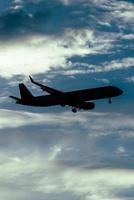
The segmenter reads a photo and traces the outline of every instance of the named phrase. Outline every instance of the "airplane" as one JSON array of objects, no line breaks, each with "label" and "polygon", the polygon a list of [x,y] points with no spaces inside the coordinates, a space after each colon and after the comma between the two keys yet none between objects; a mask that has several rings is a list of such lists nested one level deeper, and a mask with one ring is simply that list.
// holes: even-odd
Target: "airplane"
[{"label": "airplane", "polygon": [[115,86],[108,86],[95,88],[79,90],[65,92],[46,86],[41,84],[37,82],[30,76],[29,77],[32,83],[38,86],[44,91],[48,93],[49,93],[49,95],[37,96],[33,96],[31,93],[23,83],[19,84],[19,86],[20,94],[21,98],[10,96],[11,98],[15,99],[17,104],[32,106],[43,107],[53,106],[58,105],[65,106],[67,105],[72,107],[72,112],[75,113],[79,110],[83,109],[84,110],[91,110],[95,108],[95,103],[93,102],[94,100],[103,99],[107,98],[109,103],[112,103],[111,98],[114,97],[121,95],[123,92],[122,90]]}]

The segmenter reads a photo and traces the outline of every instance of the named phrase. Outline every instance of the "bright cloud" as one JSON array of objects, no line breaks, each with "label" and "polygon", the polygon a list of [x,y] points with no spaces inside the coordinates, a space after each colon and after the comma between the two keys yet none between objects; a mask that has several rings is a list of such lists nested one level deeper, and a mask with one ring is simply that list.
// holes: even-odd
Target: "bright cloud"
[{"label": "bright cloud", "polygon": [[120,60],[114,60],[110,62],[107,62],[103,64],[104,68],[104,71],[109,71],[121,69],[126,69],[130,67],[133,67],[134,65],[134,58],[132,57],[127,57],[129,58],[124,58]]},{"label": "bright cloud", "polygon": [[[120,59],[109,61],[111,62],[104,62],[99,64],[101,65],[94,65],[86,63],[78,62],[71,62],[71,60],[68,64],[69,68],[65,70],[62,70],[61,73],[65,75],[72,76],[79,74],[87,74],[99,72],[107,72],[119,70],[124,70],[130,68],[132,68],[134,65],[134,58],[130,57],[126,58]],[[101,82],[107,83],[110,81],[103,79],[102,78]],[[51,72],[54,76],[57,72],[58,74],[58,71],[56,72]],[[126,79],[130,82],[132,79],[133,78],[128,78],[130,79]]]},{"label": "bright cloud", "polygon": [[133,76],[126,78],[126,81],[129,82],[134,82],[134,76]]},{"label": "bright cloud", "polygon": [[[112,132],[107,131],[109,130],[113,130],[111,131],[118,130],[122,131],[127,130],[134,129],[133,119],[131,116],[127,115],[113,113],[103,114],[104,113],[84,112],[78,113],[76,117],[73,116],[71,112],[63,112],[63,113],[59,115],[55,114],[43,114],[20,111],[7,110],[1,109],[0,116],[0,127],[1,129],[8,128],[13,128],[30,125],[49,124],[57,125],[60,123],[63,127],[70,126],[71,126],[76,123],[79,123],[88,131],[90,126],[90,131],[92,134],[92,136],[96,136],[96,133],[101,135],[102,134],[104,135]],[[106,118],[107,120],[107,124],[104,124],[105,120]],[[13,122],[15,123],[10,123],[11,120],[15,121]]]},{"label": "bright cloud", "polygon": [[[31,41],[23,45],[23,43],[18,45],[10,46],[5,47],[4,53],[1,47],[0,58],[1,59],[0,68],[1,76],[9,78],[15,75],[22,75],[35,74],[42,73],[48,70],[50,67],[55,66],[61,66],[65,65],[65,58],[62,54],[62,52],[63,48],[59,46],[57,42],[53,42],[52,43],[50,39],[37,39],[37,41],[33,39],[33,41]],[[41,44],[43,41],[44,45],[42,46]],[[40,45],[37,44],[39,41]]]},{"label": "bright cloud", "polygon": [[[104,52],[109,49],[110,42],[105,39],[101,38],[95,38],[93,31],[89,30],[76,31],[68,30],[67,31],[64,36],[60,38],[40,37],[36,37],[30,38],[25,42],[17,43],[9,45],[9,44],[6,45],[2,44],[0,50],[0,73],[2,77],[6,78],[10,78],[15,75],[25,75],[43,73],[50,69],[53,67],[58,68],[60,67],[67,68],[67,60],[73,56],[78,55],[82,57],[89,54],[93,54],[100,53]],[[92,44],[91,49],[88,45]],[[4,53],[3,51],[4,48]]]},{"label": "bright cloud", "polygon": [[[80,117],[74,118],[71,114],[67,113],[63,114],[61,118],[61,115],[53,114],[40,114],[36,113],[22,112],[18,111],[8,110],[1,109],[0,116],[0,129],[7,128],[15,128],[23,126],[31,125],[35,125],[40,124],[40,125],[45,123],[46,124],[57,124],[60,122],[62,122],[63,127],[64,125],[67,126],[72,124],[76,122],[80,122],[81,123],[85,121],[86,119],[84,116],[82,120]],[[10,119],[11,120],[15,121],[13,122],[15,123],[11,123]],[[69,115],[70,117],[67,116]]]},{"label": "bright cloud", "polygon": [[[116,42],[122,39],[133,39],[133,34],[123,34],[97,30],[98,29],[93,26],[98,24],[107,26],[112,27],[111,23],[113,20],[120,30],[119,25],[126,27],[126,22],[133,22],[133,4],[122,1],[119,3],[111,0],[109,4],[107,1],[97,1],[92,2],[92,6],[94,6],[97,8],[101,8],[106,9],[106,13],[100,13],[95,16],[89,15],[86,19],[81,11],[78,21],[84,17],[84,21],[90,21],[89,28],[86,23],[83,27],[75,28],[71,25],[65,26],[69,23],[66,20],[64,24],[58,26],[63,27],[63,29],[59,31],[63,32],[60,37],[56,36],[57,33],[51,35],[51,38],[45,31],[39,28],[43,27],[42,21],[47,19],[48,13],[43,15],[40,9],[40,5],[44,6],[43,1],[38,1],[28,1],[32,3],[37,3],[39,11],[36,13],[18,11],[12,12],[6,17],[6,15],[1,18],[2,23],[4,24],[3,29],[6,33],[11,31],[6,31],[10,28],[13,32],[13,36],[14,34],[22,33],[23,39],[18,40],[19,36],[20,35],[16,35],[17,42],[12,43],[11,41],[6,43],[1,43],[0,54],[0,75],[5,78],[11,78],[16,75],[22,75],[26,76],[30,74],[36,74],[45,73],[53,67],[57,69],[64,68],[68,69],[68,58],[70,61],[73,56],[85,57],[84,56],[110,53],[113,49]],[[75,12],[79,12],[79,6],[82,5],[82,9],[88,11],[92,13],[89,8],[91,1],[78,1],[79,5],[77,9],[69,12],[72,16]],[[104,71],[114,68],[122,68],[121,64],[112,63],[107,63],[108,67],[105,67]],[[71,5],[75,6],[76,2],[69,0],[60,0],[65,5],[71,6]],[[23,1],[15,0],[13,5],[17,6],[23,4],[26,6],[27,4],[22,3]],[[39,27],[34,27],[34,20],[39,20]],[[12,18],[10,26],[11,27],[7,27],[6,24],[8,24],[8,18]],[[33,29],[31,32],[32,27],[40,29],[36,34]],[[17,33],[14,29],[14,23],[16,23],[17,29]],[[14,22],[13,18],[17,18],[17,16],[19,21]],[[28,32],[27,27],[31,26],[32,23],[33,25]],[[34,15],[34,19],[32,22],[30,17]],[[98,66],[96,70],[97,71],[101,70]],[[122,19],[120,25],[120,17]],[[26,23],[22,23],[23,20]],[[50,20],[51,24],[53,22]],[[126,65],[128,63],[123,63]],[[125,57],[123,61],[125,61]]]},{"label": "bright cloud", "polygon": [[[68,30],[62,38],[54,40],[54,38],[44,37],[34,37],[24,42],[26,43],[17,43],[10,45],[6,45],[2,44],[0,51],[0,73],[2,77],[6,78],[10,78],[16,75],[23,75],[27,76],[30,74],[36,74],[43,73],[54,68],[60,69],[61,67],[67,69],[71,66],[77,67],[77,63],[68,62],[68,59],[74,56],[79,56],[83,57],[87,55],[96,54],[106,53],[111,47],[113,39],[107,39],[104,37],[99,36],[98,38],[95,38],[94,32],[90,30],[76,31]],[[97,66],[89,66],[89,73],[95,67],[94,71],[98,72],[101,71],[106,71],[115,70],[123,68],[127,68],[133,66],[133,58],[124,58],[121,60],[117,60],[109,62],[111,63],[105,62],[103,67]],[[73,74],[77,73],[77,69],[75,69],[74,72],[63,72],[65,73],[69,73]],[[80,72],[78,73],[84,73],[83,69],[82,68]],[[82,66],[82,63],[79,63],[79,66]],[[4,48],[4,53],[3,51]]]}]

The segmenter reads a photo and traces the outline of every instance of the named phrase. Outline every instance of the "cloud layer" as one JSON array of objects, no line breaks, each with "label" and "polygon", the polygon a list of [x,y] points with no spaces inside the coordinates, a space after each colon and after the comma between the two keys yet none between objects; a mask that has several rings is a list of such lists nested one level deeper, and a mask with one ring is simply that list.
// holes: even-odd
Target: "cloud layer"
[{"label": "cloud layer", "polygon": [[[53,200],[81,200],[128,200],[133,199],[134,195],[133,189],[134,185],[134,157],[133,148],[134,144],[133,140],[134,136],[133,110],[133,82],[134,64],[133,53],[134,47],[133,43],[134,17],[133,13],[134,7],[133,1],[97,0],[26,0],[10,0],[0,3],[0,83],[1,84],[0,93],[0,199],[9,200],[9,199],[20,200],[42,200],[46,199]],[[110,84],[119,86],[124,92],[122,96],[116,98],[112,105],[108,106],[105,101],[96,102],[96,108],[95,112],[79,112],[75,115],[65,108],[56,107],[56,108],[35,109],[16,105],[6,96],[13,95],[17,96],[17,84],[24,81],[28,86],[27,75],[35,75],[37,80],[47,83],[49,82],[52,87],[66,91]],[[29,87],[34,94],[39,93],[39,90],[30,87]]]},{"label": "cloud layer", "polygon": [[30,200],[37,199],[37,198],[42,200],[45,198],[54,200],[55,197],[59,199],[85,199],[83,200],[91,199],[95,200],[100,199],[109,199],[114,200],[123,198],[128,199],[133,196],[134,177],[133,168],[134,164],[133,155],[133,144],[134,130],[133,117],[134,116],[114,113],[108,113],[80,112],[75,117],[71,112],[51,113],[35,113],[2,109],[0,111],[0,147],[1,151],[0,156],[1,163],[0,172],[0,189],[0,197],[6,200],[13,198],[17,200],[20,200],[28,197]]},{"label": "cloud layer", "polygon": [[[97,55],[101,54],[102,56],[112,54],[114,55],[119,54],[120,50],[124,55],[123,49],[133,49],[132,45],[121,43],[125,40],[133,40],[132,34],[130,31],[133,30],[133,11],[134,7],[132,3],[123,1],[119,3],[114,1],[107,2],[101,1],[101,3],[97,1],[92,2],[84,0],[77,3],[74,1],[58,1],[54,0],[53,2],[43,1],[14,1],[8,10],[0,16],[1,26],[1,40],[0,59],[1,61],[0,66],[1,76],[5,78],[11,78],[17,75],[39,74],[47,72],[49,70],[53,70],[53,67],[57,69],[64,68],[69,68],[69,60],[74,64],[77,72],[76,62],[71,59],[74,57],[78,57],[77,62],[78,64],[79,59],[88,56]],[[109,68],[114,61],[112,60],[106,63]],[[123,56],[122,60],[132,59],[131,57]],[[126,32],[129,28],[129,33],[127,35]],[[86,60],[86,65],[90,62]],[[97,70],[99,70],[99,66],[96,66]],[[121,67],[119,68],[124,68],[125,66]]]},{"label": "cloud layer", "polygon": [[[131,142],[134,135],[132,134],[134,129],[133,118],[131,115],[116,114],[89,113],[84,112],[74,116],[68,112],[62,113],[58,116],[57,114],[39,114],[21,111],[1,110],[0,123],[1,133],[0,131],[1,139],[0,146],[1,150],[0,157],[1,162],[0,171],[0,197],[6,200],[13,198],[16,200],[20,200],[28,197],[30,199],[42,199],[47,198],[53,200],[55,197],[59,199],[82,199],[86,200],[91,199],[95,200],[100,199],[109,199],[114,200],[123,198],[128,199],[133,196],[134,176],[133,167],[134,163],[133,156],[133,144]],[[11,125],[11,120],[15,122]]]}]

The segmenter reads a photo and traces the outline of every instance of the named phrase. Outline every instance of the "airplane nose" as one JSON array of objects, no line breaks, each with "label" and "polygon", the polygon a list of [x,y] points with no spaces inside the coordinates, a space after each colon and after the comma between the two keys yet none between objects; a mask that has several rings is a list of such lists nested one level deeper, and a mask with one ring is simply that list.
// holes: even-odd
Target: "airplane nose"
[{"label": "airplane nose", "polygon": [[123,90],[119,89],[119,95],[123,94]]}]

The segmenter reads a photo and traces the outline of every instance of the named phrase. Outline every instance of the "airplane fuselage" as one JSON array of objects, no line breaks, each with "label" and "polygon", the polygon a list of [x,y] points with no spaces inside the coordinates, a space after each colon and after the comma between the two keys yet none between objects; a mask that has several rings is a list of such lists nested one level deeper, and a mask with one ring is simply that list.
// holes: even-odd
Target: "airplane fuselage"
[{"label": "airplane fuselage", "polygon": [[26,99],[22,99],[19,101],[17,103],[25,105],[34,106],[38,106],[42,107],[58,105],[73,105],[78,104],[82,102],[92,101],[95,100],[107,98],[109,99],[110,98],[118,96],[122,94],[122,89],[121,91],[118,87],[112,86],[105,86],[107,87],[102,87],[90,89],[79,90],[68,92],[63,92],[62,94],[52,95],[47,95],[39,96],[32,98]]}]

